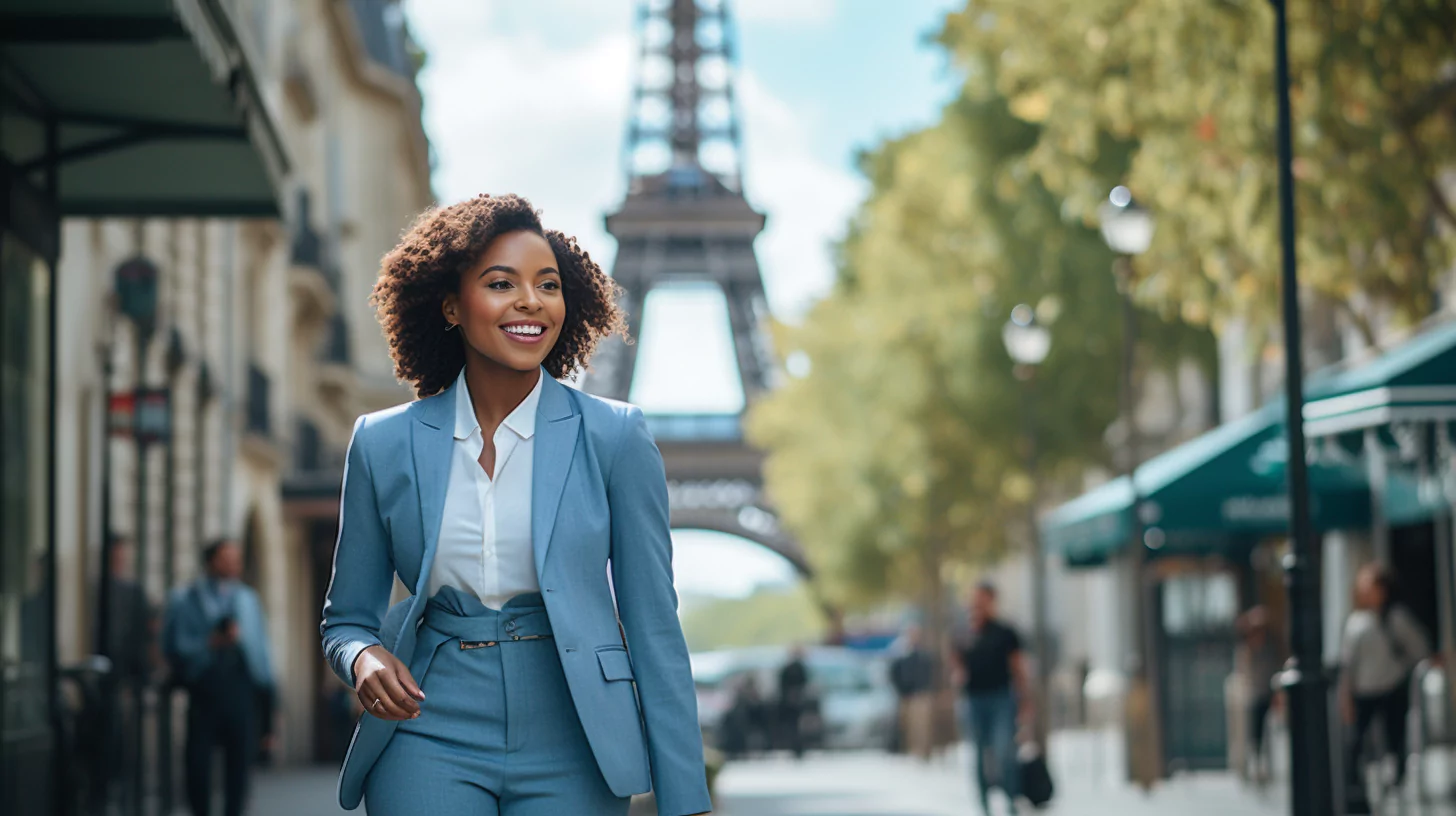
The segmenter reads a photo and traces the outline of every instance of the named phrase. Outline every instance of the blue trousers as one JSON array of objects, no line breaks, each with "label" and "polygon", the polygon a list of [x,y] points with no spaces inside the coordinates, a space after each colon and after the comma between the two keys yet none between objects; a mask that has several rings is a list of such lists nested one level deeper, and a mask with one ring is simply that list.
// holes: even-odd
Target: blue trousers
[{"label": "blue trousers", "polygon": [[[1012,689],[1007,689],[985,693],[969,694],[967,712],[968,730],[975,753],[976,780],[983,809],[989,812],[988,802],[990,787],[995,786],[1001,788],[1010,801],[1013,812],[1020,789],[1020,769],[1017,755],[1016,734],[1017,703]],[[988,772],[988,763],[995,765],[994,777]]]},{"label": "blue trousers", "polygon": [[364,783],[365,807],[370,816],[555,816],[570,814],[625,816],[630,800],[614,796],[605,783],[577,716],[559,660],[544,603],[538,594],[518,596],[497,612],[475,598],[448,587],[429,600],[409,669],[425,693],[419,717],[401,723]]}]

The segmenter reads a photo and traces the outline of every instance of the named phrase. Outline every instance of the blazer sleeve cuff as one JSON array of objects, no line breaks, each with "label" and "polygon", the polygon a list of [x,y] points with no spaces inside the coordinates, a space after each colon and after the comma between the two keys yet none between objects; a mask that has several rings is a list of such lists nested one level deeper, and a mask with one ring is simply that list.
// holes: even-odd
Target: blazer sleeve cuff
[{"label": "blazer sleeve cuff", "polygon": [[356,687],[353,667],[360,654],[371,646],[381,645],[377,638],[367,637],[360,637],[351,639],[340,644],[335,652],[336,656],[334,666],[335,673],[343,682],[351,688]]},{"label": "blazer sleeve cuff", "polygon": [[713,811],[712,802],[705,785],[696,791],[668,792],[654,791],[654,797],[658,813],[662,816],[692,816]]}]

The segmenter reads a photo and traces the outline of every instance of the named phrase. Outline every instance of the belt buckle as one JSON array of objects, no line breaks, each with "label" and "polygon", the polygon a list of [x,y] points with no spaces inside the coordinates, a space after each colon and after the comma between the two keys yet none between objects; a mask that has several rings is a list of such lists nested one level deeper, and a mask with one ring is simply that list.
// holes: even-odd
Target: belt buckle
[{"label": "belt buckle", "polygon": [[463,651],[470,650],[493,647],[498,645],[498,641],[472,641],[460,640],[460,649]]}]

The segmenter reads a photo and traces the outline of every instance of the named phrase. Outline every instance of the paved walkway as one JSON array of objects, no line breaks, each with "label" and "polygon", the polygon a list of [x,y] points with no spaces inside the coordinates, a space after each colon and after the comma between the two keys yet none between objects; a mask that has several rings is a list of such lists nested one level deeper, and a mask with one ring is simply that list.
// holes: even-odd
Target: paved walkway
[{"label": "paved walkway", "polygon": [[[965,816],[978,813],[969,776],[969,753],[962,748],[928,763],[875,753],[814,754],[800,763],[784,756],[729,764],[719,778],[717,816]],[[1052,807],[1038,813],[1060,816],[1278,816],[1288,813],[1287,789],[1275,784],[1263,792],[1251,790],[1226,773],[1182,774],[1146,795],[1122,783],[1122,752],[1117,737],[1082,734],[1055,737],[1048,755],[1059,790]],[[345,813],[334,804],[334,772],[328,768],[277,771],[259,776],[251,812],[255,816],[338,816]],[[1423,809],[1413,804],[1401,811],[1402,816],[1456,816],[1451,806]],[[633,810],[634,816],[651,816],[653,809],[647,802]]]},{"label": "paved walkway", "polygon": [[[721,816],[965,816],[979,812],[962,751],[950,756],[924,764],[911,759],[872,754],[829,755],[813,757],[801,763],[784,757],[729,766],[720,778],[718,811]],[[1098,785],[1082,779],[1058,780],[1059,790],[1052,807],[1039,813],[1071,816],[1152,816],[1157,813],[1181,816],[1271,816],[1282,813],[1283,800],[1274,796],[1262,797],[1244,790],[1227,774],[1184,777],[1161,787],[1149,797],[1120,784]]]},{"label": "paved walkway", "polygon": [[[723,816],[964,816],[975,813],[970,782],[961,772],[959,755],[927,763],[876,754],[829,754],[812,756],[802,762],[780,757],[730,765],[721,776],[716,814]],[[1281,814],[1282,798],[1261,799],[1243,792],[1226,774],[1178,780],[1146,798],[1121,786],[1101,787],[1074,781],[1063,782],[1054,808],[1043,813],[1085,816],[1138,816],[1160,814],[1183,816],[1257,816]],[[260,776],[250,812],[256,816],[338,816],[345,813],[334,804],[334,774],[330,769],[281,770]],[[652,807],[640,807],[634,813],[652,814]]]}]

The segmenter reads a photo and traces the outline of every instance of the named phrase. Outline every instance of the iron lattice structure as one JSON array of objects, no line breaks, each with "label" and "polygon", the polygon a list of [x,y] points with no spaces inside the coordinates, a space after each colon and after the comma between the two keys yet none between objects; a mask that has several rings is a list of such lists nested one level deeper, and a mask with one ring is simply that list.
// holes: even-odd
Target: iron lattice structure
[{"label": "iron lattice structure", "polygon": [[[771,386],[776,371],[767,332],[768,313],[763,284],[752,243],[765,224],[765,216],[752,208],[743,195],[740,133],[732,82],[732,26],[728,0],[651,0],[642,4],[638,18],[640,61],[624,148],[628,193],[620,208],[606,217],[606,228],[619,242],[613,276],[625,291],[623,303],[632,337],[640,337],[644,300],[655,286],[672,283],[712,283],[725,295],[737,366],[749,401]],[[629,396],[635,370],[637,346],[614,341],[602,350],[583,384],[587,391],[623,401]]]}]

